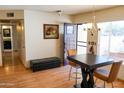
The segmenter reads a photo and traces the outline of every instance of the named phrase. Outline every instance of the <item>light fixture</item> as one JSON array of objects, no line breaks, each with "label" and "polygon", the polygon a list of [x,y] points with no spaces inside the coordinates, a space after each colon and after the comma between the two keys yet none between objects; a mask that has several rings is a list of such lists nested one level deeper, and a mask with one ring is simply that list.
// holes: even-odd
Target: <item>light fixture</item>
[{"label": "light fixture", "polygon": [[57,12],[60,17],[62,15],[62,11],[60,10],[55,11]]},{"label": "light fixture", "polygon": [[90,30],[92,36],[93,36],[95,31],[99,31],[100,30],[97,25],[96,20],[95,10],[95,6],[93,6],[93,10],[92,14],[93,18],[92,22],[92,26]]},{"label": "light fixture", "polygon": [[93,5],[92,16],[91,28],[88,27],[83,30],[86,31],[90,31],[91,35],[92,36],[93,36],[95,31],[100,31],[100,27],[99,29],[96,21],[95,9],[95,5],[94,7]]},{"label": "light fixture", "polygon": [[91,25],[91,29],[88,29],[88,30],[90,34],[90,36],[88,41],[89,47],[88,45],[89,48],[88,49],[90,54],[97,54],[97,50],[98,36],[98,31],[100,30],[97,25],[95,11],[95,6],[93,6],[92,17],[93,17]]}]

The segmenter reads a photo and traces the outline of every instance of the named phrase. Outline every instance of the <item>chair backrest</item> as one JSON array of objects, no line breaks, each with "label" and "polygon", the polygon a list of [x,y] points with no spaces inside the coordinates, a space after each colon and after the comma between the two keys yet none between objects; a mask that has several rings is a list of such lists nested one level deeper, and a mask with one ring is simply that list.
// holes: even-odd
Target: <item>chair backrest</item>
[{"label": "chair backrest", "polygon": [[67,49],[68,56],[73,56],[77,54],[77,53],[76,49],[69,49],[68,51]]},{"label": "chair backrest", "polygon": [[[73,56],[77,54],[77,53],[76,49],[71,49],[67,50],[68,57],[69,56]],[[74,67],[78,66],[77,65],[76,63],[69,61],[69,65],[73,66]]]},{"label": "chair backrest", "polygon": [[112,65],[109,76],[107,82],[110,83],[108,82],[113,82],[117,77],[120,67],[122,63],[122,61],[118,61],[120,62],[114,62]]}]

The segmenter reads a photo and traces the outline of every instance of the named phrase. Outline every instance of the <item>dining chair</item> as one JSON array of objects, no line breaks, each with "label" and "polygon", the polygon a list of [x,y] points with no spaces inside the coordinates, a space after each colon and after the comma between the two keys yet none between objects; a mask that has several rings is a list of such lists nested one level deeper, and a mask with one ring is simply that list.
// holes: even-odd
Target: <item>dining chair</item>
[{"label": "dining chair", "polygon": [[[114,62],[112,65],[110,70],[109,71],[104,69],[96,69],[94,73],[94,75],[95,77],[104,81],[104,88],[105,86],[105,82],[110,83],[112,84],[112,88],[114,88],[113,82],[116,80],[120,67],[122,63],[122,61],[117,61],[119,62]],[[97,81],[97,80],[96,79],[96,81]],[[95,81],[95,83],[96,83],[96,82]]]},{"label": "dining chair", "polygon": [[[81,67],[77,64],[71,61],[69,61],[69,65],[71,66],[69,73],[69,80],[70,80],[72,69],[73,68],[77,69],[76,70],[76,74],[75,83],[76,85],[77,83],[78,76],[77,78],[78,71],[78,67],[79,68]],[[67,52],[68,56],[73,56],[77,54],[77,53],[76,49],[71,49],[67,50]]]}]

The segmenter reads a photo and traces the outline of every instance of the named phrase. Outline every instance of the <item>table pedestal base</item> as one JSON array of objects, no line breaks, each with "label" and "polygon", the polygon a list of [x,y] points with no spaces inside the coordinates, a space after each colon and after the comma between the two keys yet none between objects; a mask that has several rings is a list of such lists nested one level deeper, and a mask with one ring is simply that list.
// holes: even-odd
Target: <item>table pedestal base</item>
[{"label": "table pedestal base", "polygon": [[93,75],[94,69],[85,68],[81,67],[82,75],[82,79],[83,77],[81,84],[81,88],[93,88],[94,86],[94,80]]},{"label": "table pedestal base", "polygon": [[[75,88],[81,88],[81,84],[77,84],[77,85],[72,86]],[[93,88],[102,88],[104,87],[97,86],[95,84]]]}]

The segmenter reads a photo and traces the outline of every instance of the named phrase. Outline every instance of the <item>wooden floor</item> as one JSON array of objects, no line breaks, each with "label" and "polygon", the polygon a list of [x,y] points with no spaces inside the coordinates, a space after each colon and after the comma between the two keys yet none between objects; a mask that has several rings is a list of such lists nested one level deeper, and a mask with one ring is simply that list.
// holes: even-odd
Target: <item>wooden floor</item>
[{"label": "wooden floor", "polygon": [[[68,74],[70,67],[71,66],[64,66],[57,68],[41,71],[35,72],[33,72],[29,69],[25,69],[23,65],[21,63],[17,56],[14,56],[12,60],[8,60],[8,58],[4,58],[4,61],[6,61],[3,68],[2,66],[0,69],[0,87],[18,88],[73,88],[73,86],[75,82],[76,81],[72,78],[71,80],[68,80]],[[116,86],[114,87],[123,88],[124,86],[124,82],[118,81],[119,80],[115,81],[114,85]],[[101,86],[103,85],[103,81],[98,80],[97,85]],[[111,87],[111,84],[107,84],[107,87]],[[9,61],[13,61],[14,62],[9,62]],[[77,82],[81,82],[80,80]],[[3,56],[5,57],[7,56]],[[7,65],[8,64],[10,65]],[[74,74],[73,75],[74,77]]]}]

